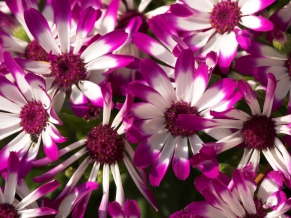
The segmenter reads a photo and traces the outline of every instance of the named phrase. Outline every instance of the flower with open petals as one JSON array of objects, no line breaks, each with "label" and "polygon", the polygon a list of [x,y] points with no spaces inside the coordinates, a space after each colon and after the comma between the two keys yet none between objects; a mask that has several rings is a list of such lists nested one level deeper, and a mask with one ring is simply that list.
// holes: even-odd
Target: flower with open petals
[{"label": "flower with open petals", "polygon": [[[291,135],[291,128],[289,124],[291,123],[291,115],[281,117],[273,118],[271,114],[272,103],[275,95],[276,81],[273,74],[268,74],[268,83],[263,111],[261,111],[260,106],[254,92],[249,84],[242,80],[238,80],[238,89],[253,113],[250,115],[238,109],[233,108],[222,112],[211,111],[210,114],[217,118],[212,120],[215,124],[217,128],[230,128],[238,130],[215,143],[206,143],[202,145],[205,147],[213,147],[218,154],[243,143],[244,147],[244,154],[238,166],[238,169],[245,170],[253,178],[257,173],[261,151],[269,163],[274,170],[282,172],[286,179],[287,184],[289,187],[288,179],[290,182],[291,176],[291,156],[278,137],[278,134],[284,134]],[[188,121],[187,129],[191,129],[191,125],[195,124],[194,119],[192,122],[190,117],[184,114],[179,116],[180,121]],[[184,123],[179,123],[185,127]]]},{"label": "flower with open petals", "polygon": [[241,171],[236,169],[233,173],[233,178],[229,185],[227,180],[212,179],[202,176],[195,179],[195,186],[199,192],[203,195],[206,201],[201,201],[193,202],[188,205],[181,211],[179,211],[171,215],[170,218],[189,218],[193,217],[210,218],[282,218],[290,217],[284,214],[291,209],[291,198],[287,199],[286,195],[282,190],[282,177],[280,173],[273,171],[267,174],[259,188],[257,194],[255,193],[257,186],[254,182],[247,177],[245,177]]},{"label": "flower with open petals", "polygon": [[[82,147],[82,148],[64,162],[44,174],[34,178],[34,182],[43,182],[54,177],[57,174],[62,171],[75,161],[84,156],[86,157],[74,173],[62,192],[56,200],[60,199],[67,195],[75,186],[86,169],[90,164],[93,165],[88,181],[96,181],[99,169],[103,164],[103,175],[102,179],[103,189],[103,194],[99,209],[99,217],[102,218],[107,217],[107,210],[109,198],[109,171],[111,170],[116,186],[116,202],[117,202],[124,207],[125,202],[123,189],[118,162],[123,161],[137,187],[149,202],[156,208],[155,202],[152,194],[146,185],[146,175],[144,170],[136,170],[133,166],[130,160],[133,156],[134,151],[126,140],[120,135],[124,134],[131,122],[127,117],[128,111],[132,104],[133,98],[129,93],[124,103],[119,112],[111,123],[109,122],[112,108],[112,91],[109,83],[102,88],[104,100],[103,119],[102,124],[93,128],[87,135],[87,138],[74,143],[59,151],[59,156],[62,156],[75,149]],[[33,164],[35,166],[41,166],[46,165],[52,161],[47,158],[36,160]],[[78,212],[81,212],[86,209],[86,206],[89,200],[89,195],[84,197],[85,201],[78,208]]]},{"label": "flower with open petals", "polygon": [[[129,89],[135,96],[146,102],[135,103],[131,110],[132,115],[135,119],[133,125],[127,132],[126,136],[129,141],[133,143],[137,143],[141,142],[136,149],[133,161],[136,166],[144,169],[153,163],[150,175],[150,181],[153,186],[158,186],[164,176],[173,156],[173,169],[175,174],[179,179],[184,180],[188,177],[190,172],[188,142],[190,142],[191,149],[194,154],[198,153],[203,142],[197,134],[198,130],[203,130],[213,137],[218,139],[228,134],[226,130],[211,131],[206,129],[211,128],[210,115],[210,110],[224,110],[232,106],[240,97],[234,91],[236,84],[232,79],[227,78],[219,81],[207,89],[209,78],[209,68],[205,63],[201,63],[195,71],[194,66],[194,58],[192,50],[183,50],[178,58],[175,68],[175,89],[166,73],[154,61],[147,59],[141,61],[141,71],[147,83],[147,85],[136,82],[130,84]],[[194,126],[198,129],[189,131],[178,126],[177,119],[179,114],[191,114],[196,120]]]},{"label": "flower with open petals", "polygon": [[[5,187],[3,193],[1,188],[0,191],[0,216],[4,218],[24,218],[37,217],[49,215],[54,215],[58,213],[57,211],[47,207],[39,207],[36,201],[37,200],[46,194],[56,189],[60,184],[55,180],[42,185],[34,191],[30,193],[24,180],[19,178],[20,161],[16,152],[10,152],[8,160],[7,170],[5,175],[6,179]],[[17,193],[22,200],[18,201],[15,195]]]},{"label": "flower with open petals", "polygon": [[230,65],[237,53],[237,47],[238,43],[241,47],[245,48],[250,46],[250,38],[247,30],[242,30],[239,26],[240,24],[250,29],[258,31],[268,31],[273,29],[273,24],[267,19],[263,17],[253,15],[253,14],[262,10],[273,3],[276,0],[222,0],[218,1],[210,0],[182,0],[182,4],[173,4],[171,7],[171,14],[165,14],[167,19],[177,30],[186,31],[196,31],[184,39],[184,42],[195,52],[199,51],[197,58],[203,59],[211,51],[216,51],[219,57],[219,66],[223,72],[227,73]]},{"label": "flower with open petals", "polygon": [[56,143],[64,142],[66,138],[62,137],[54,124],[62,124],[51,105],[52,101],[46,91],[46,84],[43,78],[31,73],[25,74],[21,67],[19,66],[8,52],[4,52],[4,58],[5,62],[15,81],[15,83],[13,83],[3,76],[0,76],[0,117],[0,139],[5,138],[15,133],[19,132],[19,134],[7,145],[0,152],[0,170],[3,170],[7,165],[7,161],[10,151],[16,151],[21,159],[21,176],[24,177],[28,173],[31,168],[31,162],[34,161],[37,155],[41,141],[43,142],[44,151],[47,157],[53,160],[58,159],[58,149]]}]

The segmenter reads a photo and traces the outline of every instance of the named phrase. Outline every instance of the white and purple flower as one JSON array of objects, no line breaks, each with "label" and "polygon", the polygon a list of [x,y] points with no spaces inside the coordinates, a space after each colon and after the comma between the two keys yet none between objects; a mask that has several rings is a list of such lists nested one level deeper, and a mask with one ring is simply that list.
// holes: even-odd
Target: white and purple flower
[{"label": "white and purple flower", "polygon": [[17,136],[0,151],[0,170],[7,168],[7,161],[10,151],[16,151],[18,154],[21,161],[21,172],[20,174],[22,178],[28,173],[31,168],[31,162],[35,160],[39,149],[40,143],[43,142],[44,152],[48,158],[54,160],[58,159],[58,149],[56,143],[63,143],[67,138],[62,137],[54,124],[62,124],[62,123],[51,106],[52,101],[46,91],[46,84],[43,78],[31,73],[25,74],[21,67],[19,66],[8,52],[4,52],[4,56],[5,64],[11,73],[16,83],[13,83],[3,76],[0,76],[0,117],[0,139],[5,138],[15,133],[20,132]]},{"label": "white and purple flower", "polygon": [[[17,152],[10,152],[5,176],[6,180],[4,191],[0,190],[0,211],[1,217],[18,218],[25,218],[38,217],[50,215],[54,215],[59,212],[47,207],[39,207],[36,201],[42,197],[46,194],[58,188],[59,184],[56,180],[44,184],[32,192],[30,192],[24,180],[19,178],[20,162],[16,153]],[[21,201],[17,200],[15,194],[18,194],[22,200]]]},{"label": "white and purple flower", "polygon": [[282,190],[282,184],[283,178],[279,172],[272,171],[265,177],[258,190],[257,194],[255,194],[257,187],[256,183],[243,175],[241,171],[236,169],[233,173],[233,178],[230,183],[224,176],[219,179],[211,179],[203,176],[197,177],[194,184],[197,189],[204,197],[206,201],[199,201],[191,203],[185,207],[182,211],[179,211],[171,215],[170,218],[191,218],[189,217],[214,218],[287,218],[286,212],[291,209],[291,198],[287,199],[286,195]]},{"label": "white and purple flower", "polygon": [[[90,164],[93,165],[88,181],[96,181],[96,180],[100,166],[103,165],[103,175],[102,179],[103,189],[103,196],[99,208],[99,217],[102,218],[107,217],[107,210],[109,198],[109,171],[111,170],[117,188],[116,193],[116,202],[117,202],[124,207],[125,202],[123,189],[118,162],[123,161],[137,187],[145,197],[153,206],[156,210],[155,202],[151,192],[146,185],[146,173],[142,170],[136,170],[130,160],[133,156],[134,151],[128,143],[121,135],[124,134],[131,122],[126,116],[132,104],[133,98],[129,93],[126,100],[118,113],[112,123],[109,122],[113,102],[112,101],[112,93],[110,85],[109,83],[102,88],[102,91],[104,98],[103,121],[101,125],[95,127],[88,133],[87,138],[74,143],[59,151],[58,156],[62,156],[71,151],[78,148],[83,147],[73,155],[61,164],[42,175],[34,178],[34,182],[42,182],[54,177],[57,174],[62,171],[75,161],[85,155],[85,159],[74,173],[65,188],[56,200],[61,199],[69,193],[75,186],[86,169]],[[46,158],[33,162],[34,166],[41,166],[46,165],[53,161],[47,158]],[[86,208],[85,206],[89,200],[90,195],[87,195],[82,205],[79,205],[78,209],[78,213],[82,213]]]},{"label": "white and purple flower", "polygon": [[246,48],[250,46],[250,37],[247,31],[239,27],[240,24],[250,29],[258,31],[269,31],[273,29],[273,24],[267,19],[263,17],[253,15],[253,14],[262,10],[274,2],[276,0],[233,0],[235,1],[227,0],[195,0],[183,0],[179,3],[171,5],[171,13],[165,14],[166,19],[178,30],[183,31],[194,31],[194,33],[185,38],[184,41],[194,52],[198,52],[197,58],[204,59],[210,51],[216,51],[219,57],[219,65],[222,72],[227,73],[230,65],[237,53],[237,45],[239,44],[242,48]]},{"label": "white and purple flower", "polygon": [[[217,139],[221,139],[230,132],[227,130],[219,130],[215,131],[207,130],[210,123],[210,110],[215,110],[222,111],[231,107],[236,101],[240,99],[240,95],[234,92],[236,84],[232,79],[224,78],[207,89],[210,74],[208,66],[202,62],[195,71],[194,66],[194,57],[192,51],[189,49],[183,51],[178,58],[175,68],[175,84],[176,88],[174,88],[167,74],[154,61],[147,59],[141,61],[141,71],[148,85],[146,85],[136,82],[130,84],[129,89],[135,96],[146,102],[135,103],[131,110],[132,116],[136,119],[132,127],[127,131],[126,136],[129,141],[133,143],[140,143],[137,148],[134,155],[133,161],[136,166],[141,168],[145,168],[153,164],[150,174],[150,183],[154,186],[158,186],[165,174],[173,157],[172,165],[175,174],[179,179],[184,180],[188,177],[190,172],[188,142],[194,154],[198,153],[203,142],[197,134],[197,130],[202,130]],[[179,114],[189,114],[196,119],[193,125],[199,129],[196,130],[188,130],[178,126],[177,119]]]}]

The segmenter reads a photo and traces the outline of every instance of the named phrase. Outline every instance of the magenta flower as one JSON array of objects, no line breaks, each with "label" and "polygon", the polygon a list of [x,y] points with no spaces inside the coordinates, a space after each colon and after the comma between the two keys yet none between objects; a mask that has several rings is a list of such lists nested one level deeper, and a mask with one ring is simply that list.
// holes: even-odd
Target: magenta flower
[{"label": "magenta flower", "polygon": [[[99,208],[99,217],[103,218],[107,216],[107,210],[109,198],[109,170],[111,170],[116,186],[116,200],[123,208],[125,202],[123,189],[118,162],[123,161],[137,187],[149,202],[156,208],[154,199],[151,192],[146,185],[146,173],[142,170],[136,170],[133,166],[130,160],[133,156],[134,151],[128,143],[121,135],[124,134],[130,124],[130,120],[127,121],[126,117],[128,111],[131,106],[133,98],[131,95],[127,95],[127,98],[119,112],[111,123],[109,122],[112,108],[112,93],[110,84],[107,84],[102,91],[104,98],[103,123],[95,127],[88,133],[87,138],[74,143],[59,151],[58,156],[62,156],[71,151],[78,148],[83,147],[73,155],[61,164],[42,175],[34,178],[34,182],[43,182],[54,177],[57,174],[62,171],[75,161],[85,155],[85,159],[76,170],[60,195],[56,200],[57,201],[65,196],[74,188],[87,167],[91,164],[93,164],[91,172],[88,181],[96,181],[96,180],[100,166],[103,165],[103,175],[102,179],[103,183],[103,196]],[[46,165],[53,161],[47,158],[45,158],[34,162],[34,166],[41,166]],[[83,204],[78,207],[80,213],[86,209],[82,205],[86,205],[89,199],[89,195],[87,195]]]},{"label": "magenta flower", "polygon": [[[288,186],[291,178],[291,158],[288,152],[278,137],[278,134],[284,134],[291,135],[290,123],[291,121],[291,115],[274,118],[270,117],[271,113],[272,103],[274,98],[276,85],[275,77],[271,73],[268,76],[268,83],[263,111],[261,111],[260,106],[257,100],[254,92],[248,83],[242,80],[238,80],[238,89],[249,106],[252,112],[252,116],[240,110],[232,108],[222,112],[211,111],[210,114],[217,118],[222,118],[213,120],[214,124],[217,128],[229,128],[238,129],[235,132],[220,140],[215,143],[207,143],[202,145],[205,147],[211,147],[215,148],[218,154],[224,151],[234,147],[244,142],[244,154],[237,168],[244,170],[253,177],[257,174],[258,166],[260,159],[260,153],[262,152],[267,160],[274,170],[279,171],[285,176],[287,184]],[[181,126],[192,130],[191,125],[194,125],[195,121],[191,121],[191,117],[184,115],[179,116]],[[188,124],[183,125],[187,119]]]},{"label": "magenta flower", "polygon": [[226,73],[237,52],[238,43],[241,47],[246,48],[250,46],[250,38],[247,30],[244,30],[239,27],[240,24],[250,29],[258,31],[268,31],[273,29],[273,24],[268,20],[266,18],[253,15],[253,14],[262,10],[273,3],[276,0],[254,0],[250,1],[238,0],[233,1],[229,0],[221,0],[217,1],[209,0],[199,0],[195,1],[189,0],[182,0],[182,4],[173,4],[171,7],[171,14],[166,14],[164,15],[167,19],[177,30],[188,31],[196,31],[184,39],[184,42],[195,52],[199,51],[197,58],[204,59],[210,51],[216,51],[219,57],[219,65],[222,71]]},{"label": "magenta flower", "polygon": [[[190,172],[188,142],[194,154],[198,153],[203,142],[197,134],[197,130],[202,130],[213,137],[218,139],[229,133],[227,130],[218,130],[216,131],[208,130],[212,124],[210,117],[209,111],[215,109],[219,111],[229,108],[241,97],[234,92],[236,84],[232,79],[223,79],[207,89],[209,78],[209,68],[205,63],[201,63],[196,71],[194,68],[194,57],[191,50],[184,50],[178,58],[175,68],[175,89],[167,75],[156,63],[149,59],[146,59],[141,62],[141,71],[148,85],[141,84],[136,82],[129,85],[129,90],[137,97],[146,102],[135,103],[131,109],[132,115],[135,119],[132,127],[127,131],[126,136],[129,141],[133,143],[141,142],[136,149],[133,160],[134,164],[138,167],[145,168],[153,163],[150,175],[150,183],[154,186],[158,186],[163,178],[172,159],[174,173],[179,179],[184,180],[188,177]],[[179,114],[190,114],[197,119],[194,125],[197,129],[189,131],[178,126],[177,119]]]},{"label": "magenta flower", "polygon": [[287,199],[285,194],[282,190],[282,175],[278,172],[272,171],[265,177],[258,190],[257,194],[255,194],[257,187],[256,183],[243,175],[241,171],[236,169],[233,173],[233,178],[229,185],[227,180],[211,179],[203,176],[197,177],[194,184],[197,189],[204,197],[206,201],[193,202],[188,205],[182,210],[171,215],[170,218],[196,217],[203,218],[281,218],[290,217],[284,213],[291,209],[291,198]]},{"label": "magenta flower", "polygon": [[[29,30],[41,47],[48,53],[46,62],[18,59],[19,63],[26,69],[35,73],[42,74],[51,86],[50,94],[57,97],[54,103],[55,111],[59,111],[65,98],[65,91],[70,89],[73,85],[80,90],[85,96],[90,88],[92,82],[99,84],[105,79],[103,73],[109,69],[122,67],[130,63],[134,58],[124,55],[108,54],[121,46],[126,40],[128,34],[123,30],[116,30],[102,36],[97,35],[87,38],[94,25],[95,21],[101,16],[100,10],[96,10],[91,7],[87,7],[82,13],[75,29],[71,25],[71,12],[70,4],[68,0],[56,1],[54,5],[54,16],[56,24],[57,39],[54,35],[52,29],[43,15],[32,7],[24,12],[24,18]],[[33,45],[28,45],[31,54],[38,52]],[[99,102],[100,95],[98,95],[93,102]],[[103,106],[96,103],[96,106]]]},{"label": "magenta flower", "polygon": [[18,154],[21,161],[20,169],[21,168],[20,174],[22,178],[28,173],[31,168],[31,162],[34,161],[37,155],[41,141],[43,142],[44,151],[48,158],[55,160],[58,158],[58,149],[56,143],[63,143],[67,138],[62,137],[54,125],[55,124],[62,124],[51,105],[52,101],[46,91],[46,84],[43,78],[31,73],[25,74],[9,53],[5,51],[4,56],[5,64],[11,73],[15,81],[15,84],[4,77],[0,75],[0,105],[1,115],[0,124],[1,128],[0,133],[0,139],[5,138],[19,131],[19,133],[13,140],[0,151],[0,170],[6,169],[7,161],[10,151],[16,151]]},{"label": "magenta flower", "polygon": [[[19,217],[24,218],[37,217],[49,215],[54,215],[58,213],[57,211],[47,207],[39,207],[35,200],[37,200],[46,194],[56,189],[60,184],[55,180],[48,183],[44,184],[31,193],[29,192],[24,180],[19,178],[20,162],[16,153],[17,152],[10,152],[8,160],[6,175],[6,181],[4,191],[0,190],[0,217],[19,218]],[[15,197],[15,192],[19,195],[22,200],[18,201]]]}]

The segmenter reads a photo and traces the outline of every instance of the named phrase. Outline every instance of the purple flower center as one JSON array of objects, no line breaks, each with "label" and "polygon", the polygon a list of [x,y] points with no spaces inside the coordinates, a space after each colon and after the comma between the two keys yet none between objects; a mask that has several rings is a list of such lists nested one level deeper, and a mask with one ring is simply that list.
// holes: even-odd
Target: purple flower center
[{"label": "purple flower center", "polygon": [[89,101],[88,105],[89,107],[88,114],[84,116],[84,119],[88,121],[89,120],[93,119],[100,115],[100,108],[95,106],[91,103]]},{"label": "purple flower center", "polygon": [[170,108],[168,108],[164,114],[165,118],[166,127],[165,128],[171,133],[173,137],[181,136],[184,137],[188,137],[195,134],[196,132],[192,130],[187,130],[177,125],[177,121],[178,115],[183,114],[190,114],[194,115],[199,116],[199,112],[198,112],[196,107],[192,107],[186,102],[181,101],[179,102],[174,102],[172,103]]},{"label": "purple flower center", "polygon": [[28,102],[27,104],[22,107],[20,114],[21,121],[20,124],[26,132],[26,133],[31,134],[31,140],[35,142],[36,137],[42,132],[46,125],[48,121],[49,117],[49,115],[46,110],[43,106],[41,102],[33,100],[33,101]]},{"label": "purple flower center", "polygon": [[281,30],[274,28],[271,32],[271,34],[273,38],[273,40],[277,40],[279,41],[284,40],[284,41],[286,40],[286,36],[285,36],[284,32],[281,31]]},{"label": "purple flower center", "polygon": [[11,204],[7,203],[0,203],[0,218],[19,218],[20,216],[17,211],[15,207]]},{"label": "purple flower center", "polygon": [[212,27],[216,29],[218,33],[223,34],[223,33],[233,31],[234,27],[239,25],[239,21],[241,17],[240,13],[240,9],[237,2],[232,2],[231,0],[227,0],[219,3],[215,5],[212,11],[210,16],[210,20]]},{"label": "purple flower center", "polygon": [[268,117],[264,115],[253,115],[251,118],[243,123],[243,127],[241,131],[242,136],[247,148],[252,149],[262,150],[268,148],[272,148],[274,145],[274,143],[276,135],[275,124],[271,117]]},{"label": "purple flower center", "polygon": [[85,64],[81,59],[79,55],[77,55],[70,53],[64,53],[60,55],[54,55],[50,54],[48,55],[48,59],[50,63],[50,67],[52,76],[55,78],[55,82],[60,86],[64,88],[67,88],[72,86],[70,85],[76,84],[81,80],[85,79],[87,74],[87,72],[85,68]]},{"label": "purple flower center", "polygon": [[102,125],[102,124],[97,127],[94,127],[91,131],[87,136],[86,148],[91,159],[97,162],[105,164],[110,164],[121,161],[123,158],[124,145],[124,141],[122,137],[117,133],[117,131],[112,128],[108,125]]},{"label": "purple flower center", "polygon": [[36,40],[34,40],[29,43],[28,44],[25,50],[25,51],[24,55],[26,59],[37,61],[48,61],[48,57],[47,59],[48,54],[39,44]]},{"label": "purple flower center", "polygon": [[257,198],[254,198],[254,201],[256,209],[256,214],[249,214],[246,210],[246,215],[242,218],[264,218],[267,214],[267,209],[263,208],[263,204],[262,201]]}]

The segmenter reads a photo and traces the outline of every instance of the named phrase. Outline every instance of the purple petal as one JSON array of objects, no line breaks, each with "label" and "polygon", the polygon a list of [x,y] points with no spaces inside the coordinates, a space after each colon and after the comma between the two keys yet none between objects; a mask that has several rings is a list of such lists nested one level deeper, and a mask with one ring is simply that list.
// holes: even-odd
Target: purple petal
[{"label": "purple petal", "polygon": [[149,59],[144,59],[146,60],[141,61],[140,68],[144,78],[149,85],[151,87],[160,93],[168,102],[172,102],[177,100],[176,99],[175,92],[172,84],[169,78],[162,68],[153,61]]},{"label": "purple petal", "polygon": [[53,37],[49,26],[46,20],[41,13],[33,8],[30,8],[24,12],[24,18],[28,27],[30,31],[33,36],[45,50],[49,53],[51,50],[53,54],[60,54],[60,50],[56,43],[55,39]]},{"label": "purple petal", "polygon": [[102,23],[103,28],[105,28],[105,32],[107,33],[114,30],[115,26],[116,26],[117,18],[117,14],[120,1],[121,0],[112,0],[108,6],[108,7],[104,16]]},{"label": "purple petal", "polygon": [[170,103],[160,94],[157,91],[150,87],[140,83],[136,82],[131,82],[128,87],[129,89],[134,95],[143,100],[154,105],[160,109],[164,111],[165,109],[170,107]]},{"label": "purple petal", "polygon": [[215,29],[211,29],[203,32],[198,32],[189,36],[184,39],[184,41],[189,47],[194,52],[196,52],[204,46],[208,41],[210,37],[214,34],[216,30]]},{"label": "purple petal", "polygon": [[87,115],[89,111],[88,102],[86,96],[78,89],[76,85],[73,85],[72,87],[72,91],[70,97],[70,106],[74,114],[79,117],[82,118],[86,115]]},{"label": "purple petal", "polygon": [[145,168],[147,167],[155,161],[164,145],[170,134],[165,131],[167,130],[161,130],[144,141],[138,146],[134,154],[133,162],[135,166],[139,167],[140,168]]},{"label": "purple petal", "polygon": [[199,117],[195,115],[191,115],[181,114],[178,116],[177,123],[178,125],[188,130],[198,131],[201,130],[215,127],[216,125],[216,121],[211,119],[200,117]]},{"label": "purple petal", "polygon": [[8,159],[7,172],[7,176],[5,185],[4,194],[5,203],[7,203],[12,204],[14,200],[14,196],[15,194],[18,177],[19,168],[20,162],[19,163],[19,158],[16,152],[10,152],[9,158]]},{"label": "purple petal", "polygon": [[88,81],[80,81],[79,83],[79,87],[84,95],[88,98],[93,105],[102,108],[103,106],[103,101],[104,101],[101,90],[100,86],[97,85],[92,82]]},{"label": "purple petal", "polygon": [[134,34],[132,39],[134,44],[141,50],[146,53],[170,65],[170,66],[174,66],[176,59],[163,45],[151,37],[145,34],[138,32]]},{"label": "purple petal", "polygon": [[208,85],[208,79],[209,81],[208,74],[208,66],[204,63],[200,63],[200,64],[197,69],[194,76],[194,80],[192,84],[192,87],[191,92],[195,94],[192,94],[192,98],[190,99],[191,105],[195,105],[200,99],[206,89]]},{"label": "purple petal", "polygon": [[90,33],[93,28],[95,23],[100,17],[102,13],[101,12],[99,9],[96,9],[91,6],[89,7],[87,7],[82,13],[78,21],[76,33],[76,38],[80,39],[84,38]]},{"label": "purple petal", "polygon": [[109,203],[108,207],[108,211],[109,215],[113,218],[126,218],[125,215],[125,214],[122,207],[118,202],[114,201],[114,202]]},{"label": "purple petal", "polygon": [[18,209],[21,209],[25,207],[35,201],[42,197],[46,194],[53,191],[57,188],[58,188],[60,184],[57,180],[53,180],[49,182],[45,184],[44,184],[32,192],[23,199],[20,202],[17,206]]},{"label": "purple petal", "polygon": [[242,14],[243,15],[253,14],[260,11],[264,9],[276,1],[274,0],[266,0],[262,1],[263,0],[259,1],[245,1],[239,2],[240,11]]},{"label": "purple petal", "polygon": [[138,205],[136,201],[134,200],[127,200],[125,204],[125,212],[128,218],[129,217],[139,218],[141,217],[141,213]]},{"label": "purple petal", "polygon": [[266,92],[265,100],[263,110],[262,115],[266,115],[268,117],[270,116],[272,108],[275,93],[276,85],[276,80],[273,74],[271,73],[269,74],[268,75],[268,84]]},{"label": "purple petal", "polygon": [[27,209],[19,211],[18,212],[21,216],[26,217],[40,217],[50,215],[54,215],[58,213],[59,212],[55,210],[50,208],[44,207],[40,207],[42,208]]},{"label": "purple petal", "polygon": [[182,17],[187,17],[193,15],[193,11],[190,10],[186,5],[182,4],[179,4],[175,3],[177,4],[172,4],[170,8],[171,13],[177,16]]},{"label": "purple petal", "polygon": [[237,44],[238,44],[236,40],[235,33],[233,32],[229,32],[231,33],[227,33],[223,34],[221,41],[219,52],[219,65],[222,72],[227,73],[229,69],[229,67],[231,63],[235,57],[237,53]]},{"label": "purple petal", "polygon": [[47,131],[48,130],[43,130],[42,133],[42,138],[44,151],[47,157],[54,161],[58,159],[58,148],[54,141],[52,139]]},{"label": "purple petal", "polygon": [[188,177],[190,173],[190,165],[188,155],[189,155],[188,148],[187,139],[186,137],[182,138],[180,135],[177,139],[177,143],[176,144],[174,153],[172,163],[173,170],[177,178],[181,180],[186,180]]},{"label": "purple petal", "polygon": [[241,17],[241,24],[251,29],[256,31],[260,31],[263,32],[272,30],[274,27],[273,23],[267,19],[263,17],[261,17],[249,15],[250,16],[245,16]]},{"label": "purple petal", "polygon": [[93,43],[84,50],[80,57],[84,60],[85,64],[91,61],[96,58],[100,57],[117,49],[126,41],[128,34],[123,30],[116,30],[106,34],[99,38]]},{"label": "purple petal", "polygon": [[106,54],[108,55],[103,55],[103,56],[91,61],[86,65],[86,69],[89,70],[100,70],[116,68],[121,68],[126,66],[134,60],[135,59],[131,56],[127,55],[111,54]]},{"label": "purple petal", "polygon": [[242,29],[235,28],[234,31],[236,35],[236,39],[238,43],[244,50],[249,49],[249,48],[251,45],[251,38],[249,32],[245,30],[240,30]]},{"label": "purple petal", "polygon": [[276,27],[276,29],[278,29],[284,32],[286,32],[289,27],[290,27],[290,23],[291,15],[290,10],[291,4],[289,3],[282,8],[278,10],[274,13],[273,13],[269,19],[273,22]]},{"label": "purple petal", "polygon": [[150,182],[152,186],[159,186],[161,181],[163,178],[167,170],[173,155],[174,150],[176,142],[176,139],[172,136],[170,135],[165,145],[159,155],[157,159],[155,160],[151,169],[150,176]]}]

